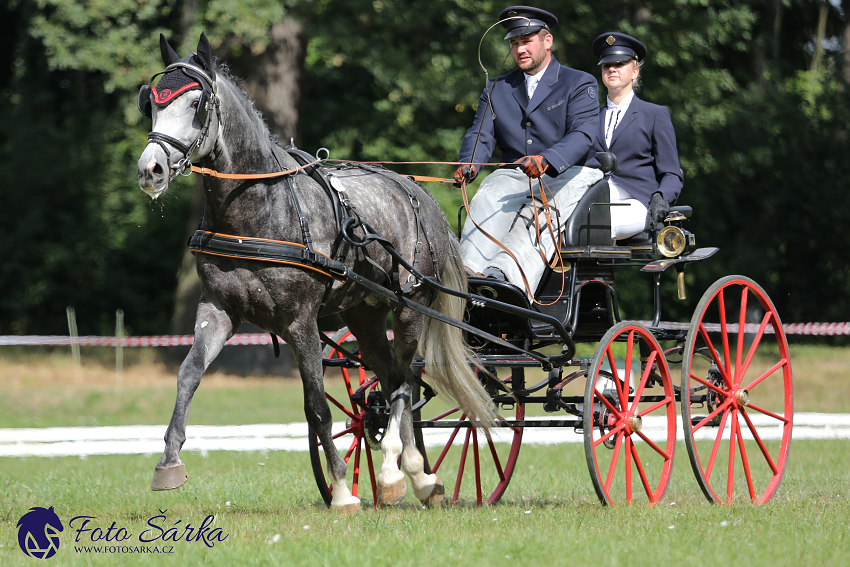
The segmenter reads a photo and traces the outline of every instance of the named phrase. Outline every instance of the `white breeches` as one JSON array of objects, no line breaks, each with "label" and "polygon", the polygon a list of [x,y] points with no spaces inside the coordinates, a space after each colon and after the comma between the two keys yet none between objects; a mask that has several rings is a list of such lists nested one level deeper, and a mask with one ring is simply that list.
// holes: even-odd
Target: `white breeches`
[{"label": "white breeches", "polygon": [[[525,290],[520,270],[520,265],[533,294],[547,265],[543,258],[549,259],[554,255],[556,245],[546,225],[546,217],[539,198],[538,180],[533,180],[539,223],[539,231],[535,224],[528,178],[520,169],[499,169],[490,174],[481,184],[471,203],[461,236],[461,252],[465,266],[476,272],[482,272],[489,267],[499,267],[511,283]],[[591,185],[602,178],[601,170],[574,165],[556,178],[545,175],[541,178],[548,189],[546,193],[553,225],[559,223],[555,235],[561,230],[580,199]],[[472,220],[512,252],[517,261],[512,258],[498,245],[477,229]]]},{"label": "white breeches", "polygon": [[615,240],[621,240],[632,236],[644,230],[646,225],[647,207],[628,193],[618,188],[613,182],[609,180],[610,190],[610,200],[612,204],[626,204],[629,206],[611,206],[611,215],[612,237]]}]

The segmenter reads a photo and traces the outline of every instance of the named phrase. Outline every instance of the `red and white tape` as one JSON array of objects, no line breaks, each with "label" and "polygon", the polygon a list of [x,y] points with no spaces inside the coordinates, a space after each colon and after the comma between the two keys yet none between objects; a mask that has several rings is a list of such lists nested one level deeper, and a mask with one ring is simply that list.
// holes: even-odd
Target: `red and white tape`
[{"label": "red and white tape", "polygon": [[[34,335],[30,336],[8,335],[4,336],[0,335],[0,346],[67,346],[76,345],[80,346],[133,347],[150,347],[191,346],[194,341],[194,335],[169,335],[125,337],[81,336],[76,337],[51,335],[45,336]],[[225,345],[268,345],[272,344],[271,334],[266,333],[244,333],[234,335]],[[332,339],[335,333],[325,332],[326,336]],[[356,340],[353,336],[349,336],[344,342]],[[388,338],[393,339],[392,331],[387,331]],[[282,339],[278,339],[282,343],[286,343]]]},{"label": "red and white tape", "polygon": [[[64,346],[77,345],[81,346],[132,347],[152,347],[191,346],[194,341],[194,335],[169,335],[122,337],[86,336],[72,337],[68,336],[42,335],[23,336],[19,335],[0,335],[0,346]],[[786,335],[833,336],[850,335],[850,322],[839,323],[793,323],[782,326]],[[272,343],[269,333],[242,333],[233,336],[225,345],[268,345]],[[663,322],[659,327],[675,330],[688,330],[689,323]],[[759,324],[747,324],[745,328],[746,332],[753,333],[758,332]],[[737,333],[738,324],[728,324],[729,333]],[[708,331],[719,331],[719,325],[706,324]],[[772,328],[768,327],[766,333],[773,333]],[[388,337],[392,340],[392,331],[388,331]],[[651,322],[641,321],[647,326]],[[326,333],[331,338],[334,333]]]}]

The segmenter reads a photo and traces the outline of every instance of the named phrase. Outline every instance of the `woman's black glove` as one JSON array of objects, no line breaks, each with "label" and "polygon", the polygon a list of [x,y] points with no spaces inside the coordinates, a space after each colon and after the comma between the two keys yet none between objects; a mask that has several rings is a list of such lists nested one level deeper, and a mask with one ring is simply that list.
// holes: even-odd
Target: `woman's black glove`
[{"label": "woman's black glove", "polygon": [[660,192],[657,192],[652,195],[647,214],[646,226],[648,231],[654,231],[657,225],[667,217],[670,211],[670,207],[668,203],[663,197]]}]

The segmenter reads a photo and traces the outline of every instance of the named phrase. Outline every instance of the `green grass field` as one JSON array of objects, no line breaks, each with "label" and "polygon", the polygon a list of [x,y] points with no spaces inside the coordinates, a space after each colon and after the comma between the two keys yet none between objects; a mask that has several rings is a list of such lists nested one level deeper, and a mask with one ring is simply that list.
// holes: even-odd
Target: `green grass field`
[{"label": "green grass field", "polygon": [[[672,481],[665,498],[655,509],[642,504],[612,509],[600,506],[591,485],[581,445],[523,446],[511,484],[501,503],[489,508],[461,507],[426,510],[415,504],[412,495],[399,507],[344,517],[328,511],[320,500],[306,452],[183,454],[190,477],[186,486],[172,492],[151,492],[148,487],[158,455],[0,459],[0,565],[31,565],[34,561],[18,549],[16,521],[32,506],[53,506],[66,525],[59,553],[48,561],[56,565],[212,564],[217,565],[626,565],[654,563],[682,565],[846,565],[850,549],[850,441],[794,441],[782,486],[774,500],[762,508],[746,504],[724,507],[708,505],[694,480],[683,443],[678,446]],[[79,382],[66,351],[0,351],[0,427],[29,427],[168,423],[173,402],[174,377],[142,353],[126,370],[118,392],[108,354],[86,353]],[[211,376],[205,379],[193,402],[190,425],[303,421],[299,381]],[[850,412],[850,350],[792,346],[796,411]],[[145,545],[173,545],[173,554],[74,552],[75,531],[66,524],[73,516],[94,516],[90,524],[106,530],[112,523],[133,535],[127,542],[138,547],[141,532],[156,533],[146,522],[162,510],[166,518],[153,521],[164,530],[189,524],[197,528],[209,514],[225,539],[211,548],[198,541],[154,542]],[[330,389],[339,391],[339,380],[330,379]],[[91,544],[84,533],[79,544]]]}]

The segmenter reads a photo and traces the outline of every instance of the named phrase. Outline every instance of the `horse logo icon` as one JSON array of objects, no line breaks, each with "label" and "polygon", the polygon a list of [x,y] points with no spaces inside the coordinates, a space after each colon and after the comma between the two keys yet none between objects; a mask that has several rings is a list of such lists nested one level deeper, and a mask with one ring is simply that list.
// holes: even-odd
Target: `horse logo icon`
[{"label": "horse logo icon", "polygon": [[48,509],[40,507],[32,507],[17,523],[18,531],[18,542],[21,549],[28,556],[41,559],[46,559],[54,556],[60,545],[59,533],[64,530],[63,526],[52,506]]}]

